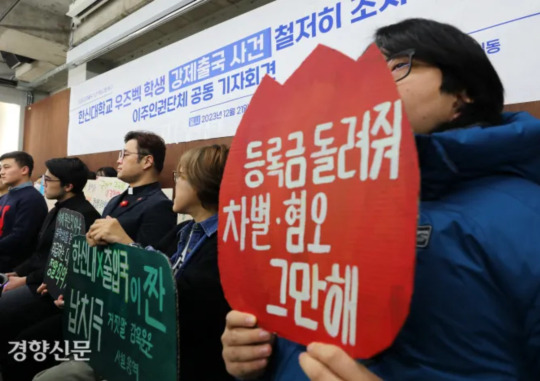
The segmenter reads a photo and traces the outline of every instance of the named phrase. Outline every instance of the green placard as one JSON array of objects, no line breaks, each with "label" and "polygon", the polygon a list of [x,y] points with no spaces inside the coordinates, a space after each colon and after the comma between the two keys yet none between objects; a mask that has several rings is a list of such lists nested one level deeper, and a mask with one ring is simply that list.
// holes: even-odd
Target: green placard
[{"label": "green placard", "polygon": [[52,297],[56,299],[59,295],[64,293],[65,284],[70,255],[72,238],[77,235],[84,234],[86,230],[84,217],[81,213],[71,210],[63,208],[57,214],[53,241],[49,255],[44,278],[44,282],[47,284],[47,288]]},{"label": "green placard", "polygon": [[96,373],[110,381],[123,380],[177,380],[178,355],[177,306],[176,287],[168,258],[163,254],[118,244],[90,248],[84,237],[78,236],[73,240],[68,272],[64,312],[64,338],[71,341],[89,340],[91,352],[87,356]]}]

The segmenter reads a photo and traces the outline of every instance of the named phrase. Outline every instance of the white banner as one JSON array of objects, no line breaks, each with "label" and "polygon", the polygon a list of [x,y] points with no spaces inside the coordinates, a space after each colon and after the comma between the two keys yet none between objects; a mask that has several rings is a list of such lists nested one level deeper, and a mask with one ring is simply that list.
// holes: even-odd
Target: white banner
[{"label": "white banner", "polygon": [[356,59],[371,42],[377,28],[411,17],[430,18],[455,25],[479,41],[499,72],[505,86],[507,104],[540,100],[540,80],[534,50],[540,43],[540,5],[539,1],[471,0],[278,0],[171,45],[75,86],[71,90],[68,154],[72,155],[111,151],[122,148],[124,134],[131,130],[150,130],[159,134],[169,143],[206,139],[233,135],[257,86],[266,73],[283,83],[318,44],[325,44]]}]

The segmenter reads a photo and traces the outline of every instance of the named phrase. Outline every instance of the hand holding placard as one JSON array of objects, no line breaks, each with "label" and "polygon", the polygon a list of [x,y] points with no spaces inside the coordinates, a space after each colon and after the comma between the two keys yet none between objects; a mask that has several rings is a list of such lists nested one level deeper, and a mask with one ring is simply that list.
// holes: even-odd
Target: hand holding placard
[{"label": "hand holding placard", "polygon": [[357,62],[334,50],[319,45],[283,86],[269,78],[265,79],[254,96],[233,141],[220,193],[219,244],[220,274],[226,297],[233,309],[254,314],[261,327],[293,341],[306,345],[314,341],[328,342],[340,346],[354,357],[370,357],[388,347],[393,341],[407,316],[412,293],[419,189],[419,172],[413,134],[405,117],[402,104],[384,58],[375,46],[370,47]]},{"label": "hand holding placard", "polygon": [[301,354],[299,360],[302,368],[311,381],[327,380],[342,381],[383,381],[372,373],[364,366],[360,364],[346,354],[343,350],[336,346],[332,345],[317,343],[312,343],[307,348],[307,352]]},{"label": "hand holding placard", "polygon": [[105,218],[96,220],[89,230],[86,236],[90,246],[94,246],[100,244],[102,245],[114,243],[128,244],[133,243],[133,240],[129,237],[116,218],[112,218],[108,216]]},{"label": "hand holding placard", "polygon": [[238,378],[256,378],[263,374],[267,365],[272,352],[273,336],[270,332],[256,326],[257,321],[255,316],[237,311],[231,311],[227,315],[225,332],[222,337],[223,349],[223,354],[228,372]]}]

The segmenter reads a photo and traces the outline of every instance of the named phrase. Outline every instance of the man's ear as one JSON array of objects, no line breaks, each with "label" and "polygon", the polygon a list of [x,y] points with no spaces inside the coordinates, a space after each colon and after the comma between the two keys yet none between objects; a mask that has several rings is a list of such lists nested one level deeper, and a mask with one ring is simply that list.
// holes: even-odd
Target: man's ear
[{"label": "man's ear", "polygon": [[144,157],[144,163],[143,168],[146,169],[153,167],[154,163],[154,158],[152,155],[148,155]]},{"label": "man's ear", "polygon": [[64,189],[66,193],[68,193],[72,191],[74,187],[73,184],[66,184],[68,185],[64,185]]},{"label": "man's ear", "polygon": [[453,119],[454,119],[458,118],[461,114],[463,110],[466,105],[474,103],[474,100],[469,96],[465,90],[464,90],[456,94],[455,93],[456,99],[453,105],[454,113]]},{"label": "man's ear", "polygon": [[21,167],[21,173],[26,176],[29,176],[29,173],[30,171],[28,166],[25,166]]}]

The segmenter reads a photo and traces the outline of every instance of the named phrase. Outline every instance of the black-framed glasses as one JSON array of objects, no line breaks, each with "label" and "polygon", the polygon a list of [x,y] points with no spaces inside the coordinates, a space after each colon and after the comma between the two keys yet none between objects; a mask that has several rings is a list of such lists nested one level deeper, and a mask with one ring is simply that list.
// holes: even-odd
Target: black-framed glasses
[{"label": "black-framed glasses", "polygon": [[42,175],[41,178],[41,183],[43,184],[53,182],[61,182],[61,180],[57,179],[53,179],[45,175]]},{"label": "black-framed glasses", "polygon": [[395,82],[402,80],[407,77],[410,73],[412,68],[413,62],[413,57],[415,53],[415,49],[408,49],[392,55],[387,58],[387,65],[391,72]]},{"label": "black-framed glasses", "polygon": [[148,154],[136,152],[131,152],[127,150],[123,149],[119,151],[119,154],[118,158],[119,160],[123,160],[125,156],[132,155],[145,156],[149,155]]}]

